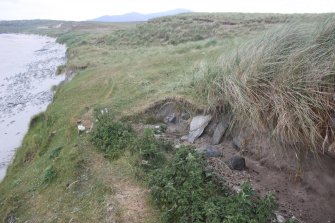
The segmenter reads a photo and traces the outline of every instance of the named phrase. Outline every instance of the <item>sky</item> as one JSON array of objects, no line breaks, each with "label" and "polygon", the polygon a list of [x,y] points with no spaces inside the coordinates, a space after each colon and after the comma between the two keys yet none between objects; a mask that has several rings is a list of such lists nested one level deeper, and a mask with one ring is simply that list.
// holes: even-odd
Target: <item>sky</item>
[{"label": "sky", "polygon": [[36,19],[74,20],[75,21],[87,20],[106,15],[117,15],[130,12],[149,13],[165,11],[180,8],[188,9],[197,12],[261,12],[284,13],[314,13],[335,12],[335,0],[0,0],[0,20]]}]

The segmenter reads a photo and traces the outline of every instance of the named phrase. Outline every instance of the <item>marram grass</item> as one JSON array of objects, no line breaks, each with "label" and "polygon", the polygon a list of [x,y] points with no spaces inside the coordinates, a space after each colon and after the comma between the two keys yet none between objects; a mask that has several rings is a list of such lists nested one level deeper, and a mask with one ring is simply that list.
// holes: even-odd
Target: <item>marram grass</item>
[{"label": "marram grass", "polygon": [[266,132],[274,141],[286,146],[297,148],[304,148],[314,152],[318,152],[325,143],[331,143],[333,139],[333,133],[330,124],[330,118],[335,109],[333,97],[334,93],[335,55],[335,18],[330,18],[325,21],[308,25],[295,23],[282,25],[269,31],[262,36],[245,44],[232,54],[222,56],[215,64],[202,64],[196,72],[195,87],[197,91],[207,95],[209,106],[213,109],[229,106],[234,114],[235,123],[246,123],[251,128],[260,132]]}]

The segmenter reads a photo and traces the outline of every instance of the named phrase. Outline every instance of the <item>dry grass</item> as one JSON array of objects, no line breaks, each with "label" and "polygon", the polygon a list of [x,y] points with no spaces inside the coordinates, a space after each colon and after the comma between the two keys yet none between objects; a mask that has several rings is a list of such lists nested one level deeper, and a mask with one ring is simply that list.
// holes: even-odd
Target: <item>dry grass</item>
[{"label": "dry grass", "polygon": [[272,30],[261,37],[246,44],[233,54],[224,56],[212,65],[205,64],[198,69],[197,74],[202,74],[203,78],[197,79],[196,83],[201,83],[196,91],[206,93],[210,107],[215,109],[229,106],[235,115],[235,122],[241,124],[247,124],[257,131],[268,134],[274,141],[279,143],[283,146],[293,148],[304,148],[315,153],[322,149],[322,143],[326,140],[333,140],[333,133],[330,124],[330,118],[335,109],[333,100],[334,88],[335,60],[335,22],[333,17],[325,21],[315,24],[291,24],[278,27]]}]

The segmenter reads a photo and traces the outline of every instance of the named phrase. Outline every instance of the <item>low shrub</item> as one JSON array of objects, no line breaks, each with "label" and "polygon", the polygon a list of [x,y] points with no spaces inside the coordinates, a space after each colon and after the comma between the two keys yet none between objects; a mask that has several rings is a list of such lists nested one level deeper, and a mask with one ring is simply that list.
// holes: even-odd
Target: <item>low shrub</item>
[{"label": "low shrub", "polygon": [[155,169],[162,166],[165,162],[166,161],[165,157],[164,152],[168,151],[172,149],[172,144],[164,141],[162,140],[157,140],[154,135],[154,131],[150,129],[145,129],[142,135],[138,136],[137,138],[134,142],[133,150],[132,151],[137,154],[138,154],[138,164],[144,168],[144,170],[150,170]]},{"label": "low shrub", "polygon": [[273,216],[273,212],[276,207],[276,204],[273,195],[269,195],[260,200],[254,197],[251,187],[247,185],[243,185],[240,192],[236,194],[231,194],[221,185],[214,180],[210,171],[205,168],[206,164],[204,159],[192,149],[185,147],[181,147],[175,154],[169,164],[153,172],[150,178],[149,184],[153,198],[156,203],[161,209],[163,213],[162,218],[163,222],[234,222],[239,223],[248,222],[269,222]]},{"label": "low shrub", "polygon": [[100,150],[104,153],[105,157],[113,159],[118,158],[132,142],[133,136],[134,136],[132,128],[129,124],[127,124],[120,122],[114,121],[110,116],[106,115],[102,115],[97,117],[96,127],[91,135],[91,140],[94,145]]},{"label": "low shrub", "polygon": [[114,121],[106,116],[98,120],[98,124],[91,137],[93,143],[108,157],[116,158],[128,148],[135,160],[135,165],[140,167],[138,173],[141,180],[147,180],[153,199],[162,211],[162,222],[200,223],[201,222],[214,223],[218,222],[241,223],[248,222],[266,223],[273,218],[273,212],[276,207],[276,203],[273,195],[268,195],[263,199],[257,199],[249,185],[243,185],[240,192],[236,194],[232,193],[215,179],[211,171],[206,168],[207,164],[204,158],[200,155],[192,148],[184,146],[174,151],[172,143],[167,141],[156,139],[153,129],[145,129],[142,135],[135,136],[130,126]]}]

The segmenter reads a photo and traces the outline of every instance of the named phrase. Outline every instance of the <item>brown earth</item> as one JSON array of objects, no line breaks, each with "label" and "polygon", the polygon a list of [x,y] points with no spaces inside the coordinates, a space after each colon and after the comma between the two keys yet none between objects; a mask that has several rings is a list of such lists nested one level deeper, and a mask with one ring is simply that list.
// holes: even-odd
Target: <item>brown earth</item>
[{"label": "brown earth", "polygon": [[153,222],[157,215],[156,210],[153,210],[149,200],[149,191],[145,187],[141,185],[132,178],[132,173],[129,173],[129,164],[122,159],[117,160],[116,163],[109,162],[100,154],[96,154],[91,161],[95,173],[100,173],[103,178],[104,184],[109,187],[113,192],[109,199],[106,200],[106,217],[105,222],[114,223],[148,223]]},{"label": "brown earth", "polygon": [[219,176],[230,184],[231,187],[236,188],[243,182],[250,182],[255,191],[261,196],[271,191],[275,192],[279,206],[278,213],[287,219],[294,216],[299,222],[314,223],[330,223],[335,222],[335,214],[334,210],[335,204],[335,162],[329,157],[320,157],[322,165],[314,162],[310,162],[311,166],[300,173],[296,171],[290,171],[286,169],[279,169],[266,163],[261,159],[256,159],[251,155],[245,155],[246,161],[247,169],[243,171],[235,171],[230,169],[227,164],[231,156],[238,154],[231,141],[227,140],[218,146],[222,149],[224,155],[223,158],[209,158],[208,161],[210,165]]}]

